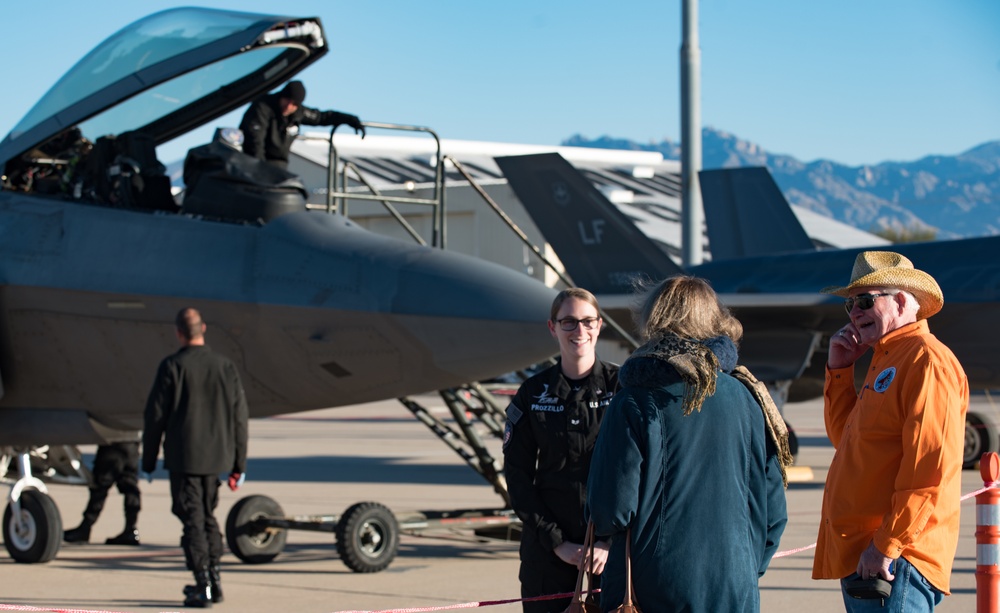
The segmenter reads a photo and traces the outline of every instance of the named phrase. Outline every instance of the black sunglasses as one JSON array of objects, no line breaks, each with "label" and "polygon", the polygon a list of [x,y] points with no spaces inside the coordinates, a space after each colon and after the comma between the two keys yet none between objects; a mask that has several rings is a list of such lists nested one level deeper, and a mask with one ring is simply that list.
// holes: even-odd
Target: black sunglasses
[{"label": "black sunglasses", "polygon": [[871,309],[874,305],[876,298],[881,297],[892,296],[895,294],[887,293],[863,293],[854,297],[850,297],[845,300],[845,308],[848,314],[850,314],[856,304],[861,310],[866,310]]}]

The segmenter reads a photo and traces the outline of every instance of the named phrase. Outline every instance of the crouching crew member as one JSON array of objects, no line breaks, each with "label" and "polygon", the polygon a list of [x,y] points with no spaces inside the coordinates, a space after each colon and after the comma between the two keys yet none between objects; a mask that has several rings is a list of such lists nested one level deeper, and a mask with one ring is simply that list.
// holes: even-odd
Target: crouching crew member
[{"label": "crouching crew member", "polygon": [[125,526],[123,532],[117,536],[107,538],[104,543],[112,545],[127,545],[136,546],[140,544],[137,526],[137,520],[141,505],[141,496],[138,484],[139,444],[137,440],[133,442],[118,442],[98,446],[92,469],[93,482],[90,488],[90,496],[80,525],[64,533],[63,539],[69,543],[89,543],[91,528],[96,522],[103,509],[111,486],[115,485],[124,498]]}]

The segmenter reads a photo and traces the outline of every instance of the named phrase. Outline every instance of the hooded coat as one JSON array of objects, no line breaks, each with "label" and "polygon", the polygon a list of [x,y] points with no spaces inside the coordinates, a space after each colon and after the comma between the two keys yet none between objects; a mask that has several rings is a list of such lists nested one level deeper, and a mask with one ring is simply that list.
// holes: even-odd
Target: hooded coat
[{"label": "hooded coat", "polygon": [[620,373],[622,387],[609,406],[595,448],[588,485],[588,509],[598,537],[613,539],[602,581],[602,610],[609,611],[622,602],[624,591],[625,528],[631,529],[632,577],[637,604],[646,611],[734,612],[759,610],[758,578],[763,574],[776,550],[787,520],[783,481],[776,448],[767,437],[762,410],[743,384],[728,374],[736,365],[736,347],[728,338],[705,342],[716,357],[719,369],[703,403],[686,415],[685,399],[691,399],[691,387],[665,356],[639,350],[623,364]]}]

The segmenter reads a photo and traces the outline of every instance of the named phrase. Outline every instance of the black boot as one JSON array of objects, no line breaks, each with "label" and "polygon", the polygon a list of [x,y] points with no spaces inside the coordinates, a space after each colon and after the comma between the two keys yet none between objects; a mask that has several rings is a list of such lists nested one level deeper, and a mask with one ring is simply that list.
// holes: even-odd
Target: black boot
[{"label": "black boot", "polygon": [[183,604],[185,607],[200,608],[208,608],[212,607],[212,589],[210,583],[210,576],[208,570],[201,570],[194,573],[196,585],[192,586],[185,586],[184,591],[185,599]]},{"label": "black boot", "polygon": [[219,564],[212,564],[209,569],[210,586],[211,590],[213,603],[219,603],[223,602],[223,594],[221,589],[220,566]]},{"label": "black boot", "polygon": [[105,543],[109,545],[121,545],[136,546],[140,545],[138,530],[133,527],[126,527],[122,533],[114,537],[110,537],[106,539]]},{"label": "black boot", "polygon": [[[220,567],[217,563],[209,567],[209,582],[212,598],[212,602],[217,604],[223,602],[223,593],[221,589]],[[197,585],[186,585],[184,589],[185,595],[196,594],[199,589]]]},{"label": "black boot", "polygon": [[84,522],[77,527],[64,532],[63,540],[68,543],[88,543],[91,529],[91,524]]}]

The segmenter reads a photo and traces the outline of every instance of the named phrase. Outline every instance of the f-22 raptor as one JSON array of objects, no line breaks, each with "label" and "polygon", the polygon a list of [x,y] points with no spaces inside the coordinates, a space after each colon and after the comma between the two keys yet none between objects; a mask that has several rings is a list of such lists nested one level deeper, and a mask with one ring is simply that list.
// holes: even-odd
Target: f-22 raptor
[{"label": "f-22 raptor", "polygon": [[[205,124],[275,88],[326,54],[329,47],[319,18],[262,15],[200,8],[177,8],[153,14],[110,36],[62,77],[0,143],[0,476],[13,482],[2,530],[7,551],[17,562],[45,562],[55,557],[63,536],[59,512],[39,477],[59,477],[55,464],[79,465],[79,455],[53,456],[57,447],[135,439],[157,362],[176,348],[171,322],[180,307],[197,306],[208,322],[212,347],[232,359],[240,369],[253,417],[339,406],[451,388],[522,368],[551,356],[555,349],[542,324],[556,292],[524,274],[477,259],[369,234],[342,216],[309,210],[303,185],[293,176],[219,145],[194,148],[185,164],[186,194],[178,205],[155,147]],[[278,532],[247,530],[242,538],[276,553],[265,537]]]}]

